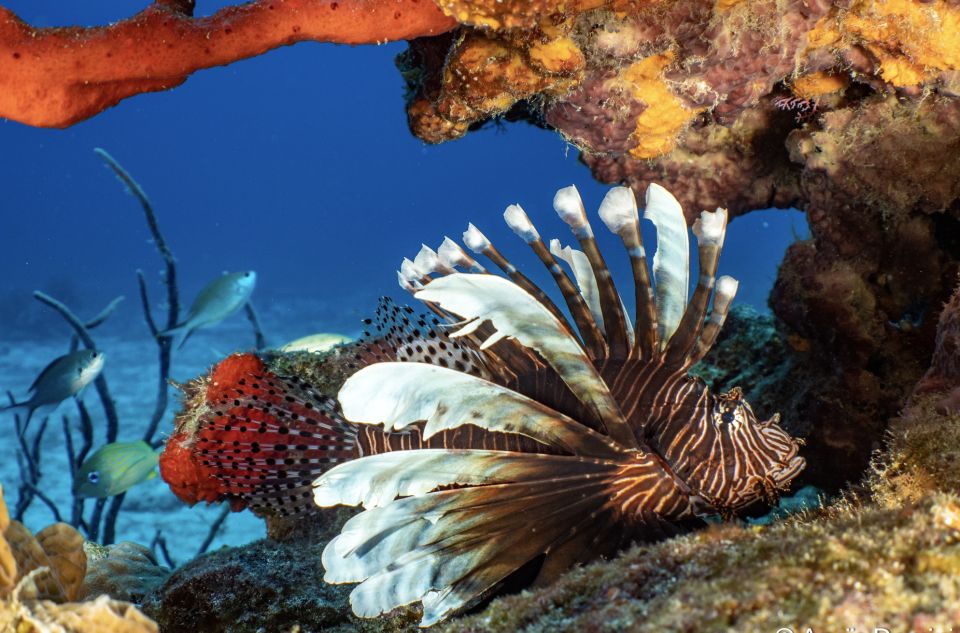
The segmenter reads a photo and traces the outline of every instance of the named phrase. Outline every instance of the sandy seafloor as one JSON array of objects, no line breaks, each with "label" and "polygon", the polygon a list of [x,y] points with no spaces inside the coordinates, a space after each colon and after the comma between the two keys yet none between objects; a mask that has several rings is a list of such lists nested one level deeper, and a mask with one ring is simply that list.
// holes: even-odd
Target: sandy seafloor
[{"label": "sandy seafloor", "polygon": [[[154,408],[157,382],[157,347],[147,333],[139,311],[139,303],[128,299],[111,321],[121,321],[112,328],[110,320],[92,333],[99,348],[107,354],[104,371],[120,418],[119,441],[140,440]],[[191,508],[179,502],[159,476],[129,490],[117,523],[117,541],[127,540],[149,545],[158,529],[165,536],[171,556],[178,565],[192,559],[220,510],[217,506],[198,505]],[[354,336],[359,333],[360,305],[374,306],[367,297],[354,299],[358,309],[332,314],[328,305],[306,301],[278,301],[271,305],[256,304],[269,345],[278,345],[297,337],[317,332],[336,332]],[[196,377],[231,351],[249,349],[254,341],[250,324],[241,312],[211,329],[198,331],[173,357],[171,378],[178,383]],[[0,389],[12,391],[21,398],[40,370],[51,360],[67,351],[70,329],[65,325],[42,340],[0,341]],[[43,442],[40,488],[60,506],[61,513],[69,517],[71,480],[68,471],[61,421],[63,413],[76,419],[76,405],[68,399],[52,415]],[[0,412],[0,479],[9,507],[14,508],[19,480],[13,414]],[[238,545],[264,537],[264,522],[248,511],[230,514],[211,548]],[[95,449],[103,444],[104,423],[103,412],[97,392],[91,384],[81,395],[95,421]],[[55,521],[49,508],[37,499],[23,518],[30,529],[36,531]],[[171,431],[173,414],[180,406],[178,391],[170,387],[171,399],[165,419],[161,423],[157,437],[164,437]],[[31,421],[28,437],[37,430],[42,414]]]}]

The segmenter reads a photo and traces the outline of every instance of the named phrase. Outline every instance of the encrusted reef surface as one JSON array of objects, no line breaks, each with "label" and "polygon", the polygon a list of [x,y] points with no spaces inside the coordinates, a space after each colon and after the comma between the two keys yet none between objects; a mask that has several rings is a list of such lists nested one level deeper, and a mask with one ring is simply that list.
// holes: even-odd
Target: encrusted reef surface
[{"label": "encrusted reef surface", "polygon": [[935,315],[952,288],[960,253],[960,4],[946,0],[742,0],[647,2],[540,2],[536,13],[525,3],[459,1],[440,4],[463,25],[455,33],[414,41],[399,62],[410,87],[408,111],[412,132],[429,143],[455,139],[493,117],[525,120],[557,130],[581,150],[581,158],[601,181],[628,183],[639,192],[655,181],[676,192],[691,219],[701,210],[724,205],[735,215],[759,208],[795,206],[807,212],[813,238],[789,249],[770,303],[793,344],[803,351],[801,378],[795,384],[796,420],[809,429],[807,459],[837,466],[821,483],[834,490],[857,478],[884,437],[885,420],[895,415],[925,368],[934,344]]}]

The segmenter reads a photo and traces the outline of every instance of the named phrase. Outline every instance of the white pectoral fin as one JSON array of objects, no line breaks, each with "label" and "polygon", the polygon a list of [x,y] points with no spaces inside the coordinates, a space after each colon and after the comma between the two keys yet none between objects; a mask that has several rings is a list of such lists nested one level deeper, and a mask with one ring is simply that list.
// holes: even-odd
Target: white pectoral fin
[{"label": "white pectoral fin", "polygon": [[[523,564],[569,538],[574,527],[589,528],[582,520],[598,516],[606,499],[606,477],[615,469],[610,463],[569,457],[481,451],[460,451],[408,463],[407,470],[427,470],[437,476],[434,481],[457,481],[469,486],[406,497],[365,511],[349,520],[323,551],[322,561],[326,570],[325,580],[332,583],[361,582],[351,593],[351,605],[357,616],[370,617],[419,600],[425,608],[421,626],[428,626],[467,606]],[[358,473],[379,469],[380,463],[368,462]],[[460,474],[451,480],[453,470]]]},{"label": "white pectoral fin", "polygon": [[448,449],[421,449],[412,451],[396,451],[369,456],[340,464],[325,473],[314,482],[314,498],[317,505],[323,507],[338,505],[361,506],[372,508],[387,505],[397,497],[418,496],[444,486],[457,485],[487,485],[513,482],[525,478],[542,478],[561,477],[605,464],[605,461],[571,456],[557,456],[499,451]]},{"label": "white pectoral fin", "polygon": [[338,395],[345,417],[353,422],[373,424],[382,423],[397,431],[417,421],[427,421],[423,430],[425,439],[467,423],[490,431],[523,435],[568,453],[607,456],[617,453],[620,449],[609,439],[563,414],[517,392],[475,376],[446,368],[423,363],[387,362],[372,365],[361,370],[347,380]]}]

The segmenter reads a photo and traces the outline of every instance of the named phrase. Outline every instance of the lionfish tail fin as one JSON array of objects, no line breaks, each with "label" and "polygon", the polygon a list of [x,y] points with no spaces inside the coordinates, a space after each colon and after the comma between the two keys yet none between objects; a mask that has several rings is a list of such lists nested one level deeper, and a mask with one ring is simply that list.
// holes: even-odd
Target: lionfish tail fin
[{"label": "lionfish tail fin", "polygon": [[[318,504],[363,504],[370,508],[350,520],[324,550],[322,558],[328,583],[360,583],[351,593],[350,602],[356,615],[369,618],[419,600],[424,605],[421,626],[429,626],[475,603],[521,566],[558,548],[583,531],[593,536],[611,530],[616,515],[607,505],[609,484],[617,469],[615,463],[574,457],[488,451],[434,449],[380,454],[344,464],[323,475],[315,484]],[[392,501],[391,494],[404,497]]]}]

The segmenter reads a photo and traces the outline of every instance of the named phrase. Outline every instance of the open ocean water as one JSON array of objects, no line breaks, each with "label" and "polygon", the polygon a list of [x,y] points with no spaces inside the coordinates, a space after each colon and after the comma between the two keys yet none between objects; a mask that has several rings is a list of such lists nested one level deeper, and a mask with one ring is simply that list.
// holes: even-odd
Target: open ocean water
[{"label": "open ocean water", "polygon": [[[41,289],[69,305],[82,318],[90,318],[117,295],[126,297],[108,321],[92,333],[107,357],[105,374],[118,406],[121,440],[140,437],[153,409],[156,386],[156,347],[146,330],[134,271],[144,270],[157,318],[163,309],[162,261],[152,243],[139,205],[92,151],[104,147],[137,179],[151,199],[167,242],[176,256],[184,309],[204,285],[225,271],[256,270],[259,279],[253,298],[270,345],[319,331],[358,335],[362,318],[371,314],[381,294],[404,300],[394,275],[403,257],[414,257],[422,242],[437,247],[445,234],[457,238],[472,220],[504,252],[540,280],[533,258],[500,219],[506,204],[521,203],[545,237],[572,238],[550,209],[554,191],[574,182],[592,214],[609,186],[595,182],[573,148],[552,132],[523,124],[491,124],[461,140],[427,147],[407,131],[402,78],[393,63],[403,44],[356,48],[304,43],[222,68],[199,72],[175,90],[130,98],[108,112],[65,130],[40,130],[5,121],[0,128],[0,388],[22,396],[41,368],[67,350],[71,331],[61,318],[30,296]],[[741,280],[737,301],[763,310],[785,247],[807,231],[800,212],[768,209],[731,222],[719,271]],[[214,508],[185,508],[157,477],[129,491],[116,538],[148,543],[160,528],[178,561],[191,557],[218,511]],[[199,331],[174,357],[171,379],[190,380],[231,351],[252,347],[251,327],[239,313],[212,329]],[[125,2],[68,3],[52,0],[12,0],[4,4],[35,25],[100,23],[126,16],[131,9]],[[52,418],[43,443],[40,487],[65,508],[70,479],[60,426],[61,415],[75,416],[75,405],[66,401]],[[0,481],[12,505],[19,478],[13,416],[0,412]],[[214,546],[246,542],[263,536],[262,522],[248,513],[231,515]],[[598,235],[615,276],[629,278],[628,261],[617,239],[598,226]],[[98,443],[102,443],[103,417],[95,391],[88,389],[82,396],[94,417]],[[49,508],[35,502],[25,518],[35,530],[53,521]],[[168,434],[177,400],[173,398],[159,432]],[[647,224],[646,243],[654,244],[653,229]],[[224,3],[201,3],[205,13]]]}]

